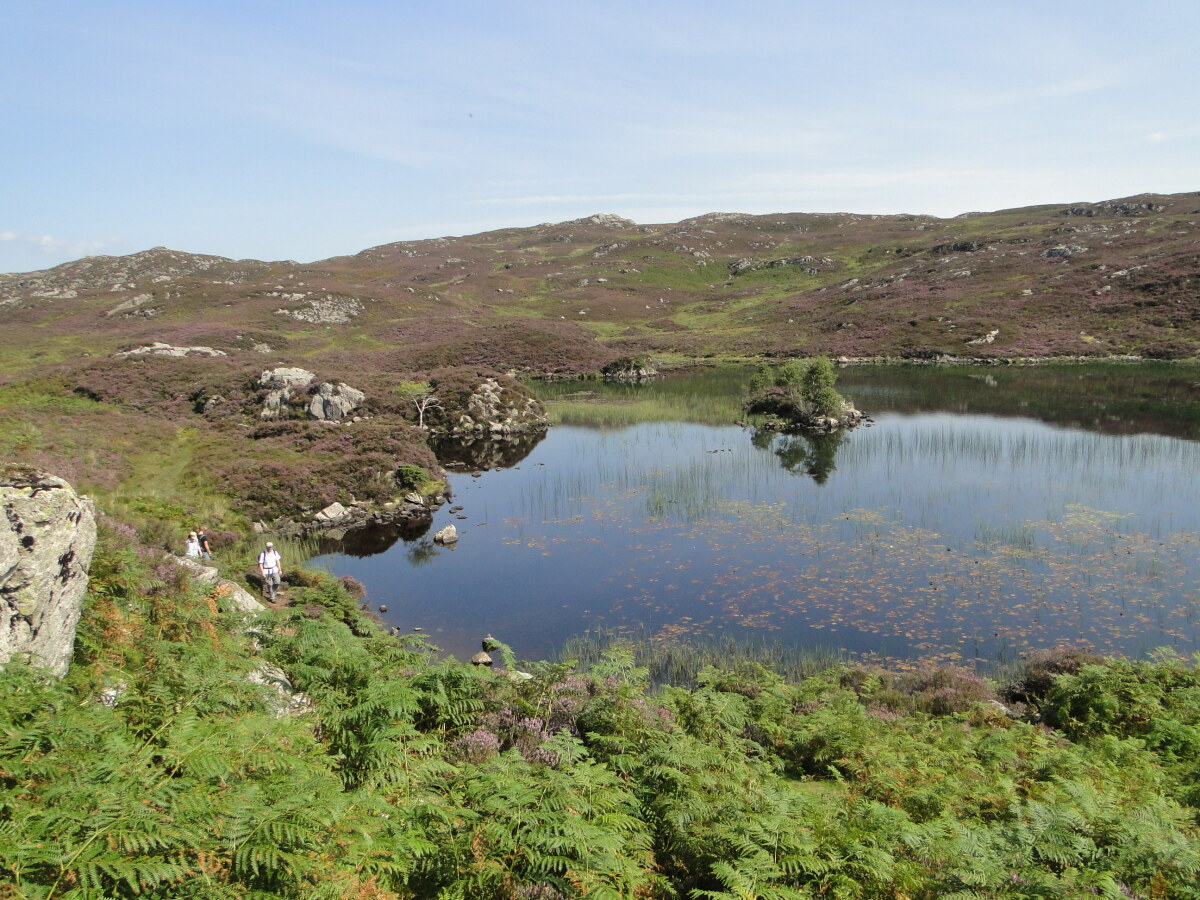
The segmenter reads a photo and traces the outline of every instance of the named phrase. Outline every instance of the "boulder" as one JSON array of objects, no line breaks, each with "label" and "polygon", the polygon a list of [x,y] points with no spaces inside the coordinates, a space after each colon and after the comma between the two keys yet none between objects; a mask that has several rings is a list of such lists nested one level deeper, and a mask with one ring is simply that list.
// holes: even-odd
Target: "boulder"
[{"label": "boulder", "polygon": [[267,608],[247,591],[236,583],[230,580],[221,578],[218,568],[204,565],[194,559],[166,554],[165,558],[186,570],[197,583],[211,586],[210,596],[214,598],[224,612],[237,612],[252,614],[263,611]]},{"label": "boulder", "polygon": [[0,664],[19,654],[27,654],[37,664],[60,676],[66,673],[72,655],[76,626],[88,585],[88,572],[96,540],[95,514],[91,500],[78,496],[66,481],[46,473],[19,467],[0,468],[0,504],[7,520],[0,527]]},{"label": "boulder", "polygon": [[173,562],[187,571],[193,580],[205,584],[214,584],[219,577],[219,570],[212,566],[207,566],[193,558],[176,556],[168,553],[164,554],[164,558]]},{"label": "boulder", "polygon": [[313,419],[329,421],[337,421],[362,405],[365,399],[363,392],[344,384],[322,383],[313,396],[308,408],[308,414]]},{"label": "boulder", "polygon": [[276,367],[261,374],[259,381],[260,387],[271,389],[280,389],[302,387],[306,387],[315,379],[315,374],[299,367]]},{"label": "boulder", "polygon": [[263,408],[259,415],[262,420],[271,420],[279,417],[295,392],[308,386],[315,379],[315,374],[299,367],[277,367],[273,369],[264,371],[259,378],[259,387],[266,390],[263,400]]},{"label": "boulder", "polygon": [[336,522],[348,517],[349,512],[343,505],[338,502],[334,502],[316,514],[314,518],[320,522]]},{"label": "boulder", "polygon": [[262,694],[265,702],[272,715],[276,718],[307,713],[315,707],[312,700],[304,694],[297,691],[282,669],[265,661],[245,677],[248,682],[263,688]]},{"label": "boulder", "polygon": [[1059,245],[1046,249],[1041,255],[1046,258],[1057,258],[1068,259],[1079,253],[1085,252],[1088,248],[1076,245]]},{"label": "boulder", "polygon": [[243,588],[232,581],[225,579],[218,579],[213,589],[212,596],[218,603],[223,612],[238,612],[251,615],[266,610],[266,606]]},{"label": "boulder", "polygon": [[450,524],[437,532],[434,536],[434,541],[438,543],[447,544],[456,543],[458,539],[457,531],[454,525]]}]

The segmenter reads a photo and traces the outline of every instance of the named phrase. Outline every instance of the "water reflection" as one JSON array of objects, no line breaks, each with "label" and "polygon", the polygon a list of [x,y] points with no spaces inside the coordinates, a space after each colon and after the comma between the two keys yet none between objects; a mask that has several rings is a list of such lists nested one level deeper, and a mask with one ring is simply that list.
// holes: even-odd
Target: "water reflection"
[{"label": "water reflection", "polygon": [[384,553],[403,540],[406,544],[417,542],[429,531],[430,524],[428,520],[420,520],[369,526],[344,532],[344,536],[335,538],[325,534],[320,534],[315,538],[319,554],[338,554],[356,558],[366,558]]},{"label": "water reflection", "polygon": [[432,442],[433,449],[443,466],[470,472],[515,466],[527,457],[546,436],[545,429],[512,435],[483,435],[452,438],[442,438]]},{"label": "water reflection", "polygon": [[804,474],[810,476],[817,485],[824,485],[836,467],[835,463],[838,450],[847,436],[843,431],[826,434],[788,433],[779,434],[765,429],[755,429],[751,437],[751,444],[760,450],[769,450],[776,456],[784,470],[792,474]]}]

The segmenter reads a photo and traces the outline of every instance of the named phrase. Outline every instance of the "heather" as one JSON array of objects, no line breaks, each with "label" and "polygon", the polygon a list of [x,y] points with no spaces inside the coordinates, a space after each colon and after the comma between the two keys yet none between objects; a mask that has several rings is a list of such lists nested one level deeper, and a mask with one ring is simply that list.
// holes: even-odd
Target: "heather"
[{"label": "heather", "polygon": [[[12,897],[632,897],[1195,897],[1200,865],[1195,748],[1200,739],[1200,675],[1194,663],[1166,654],[1145,663],[1047,654],[993,680],[959,668],[902,674],[835,663],[795,680],[747,659],[704,669],[692,686],[652,685],[628,647],[612,644],[588,664],[519,661],[504,643],[494,645],[500,672],[441,659],[421,637],[386,635],[373,626],[341,583],[318,572],[296,578],[296,604],[248,623],[152,552],[105,526],[71,673],[60,683],[14,662],[0,672],[0,879]],[[279,692],[280,678],[247,677],[276,665],[301,698]]]},{"label": "heather", "polygon": [[[259,418],[263,394],[257,383],[261,371],[220,359],[151,358],[101,361],[74,372],[16,382],[0,387],[0,407],[7,424],[0,446],[6,456],[59,474],[102,501],[108,510],[167,548],[197,523],[245,531],[250,520],[310,514],[334,502],[380,505],[415,487],[436,486],[441,470],[411,407],[388,400],[397,379],[370,380],[372,390],[360,421],[349,425],[308,420],[299,407],[285,409],[294,418],[265,422]],[[300,391],[295,403],[306,404],[310,396]]]},{"label": "heather", "polygon": [[[40,272],[0,277],[0,377],[15,378],[160,342],[210,348],[249,366],[324,359],[345,370],[426,372],[448,366],[476,366],[541,374],[589,373],[624,355],[677,363],[707,358],[804,356],[986,359],[1135,356],[1167,360],[1195,358],[1200,339],[1196,286],[1198,194],[1180,193],[1075,205],[1048,205],[939,219],[931,216],[827,214],[707,215],[677,223],[643,225],[599,218],[375,247],[352,256],[304,264],[225,260],[157,249],[121,258],[98,257]],[[164,254],[170,254],[173,279],[163,283],[159,267]]]}]

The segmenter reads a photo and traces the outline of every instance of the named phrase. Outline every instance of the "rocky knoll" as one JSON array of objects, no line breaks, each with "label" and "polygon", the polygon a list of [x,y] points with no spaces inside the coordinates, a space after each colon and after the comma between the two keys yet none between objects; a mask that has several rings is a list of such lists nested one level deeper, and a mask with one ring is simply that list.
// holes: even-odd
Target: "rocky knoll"
[{"label": "rocky knoll", "polygon": [[52,475],[26,468],[0,468],[0,502],[6,519],[0,526],[0,663],[20,654],[28,654],[39,664],[60,676],[66,673],[71,658],[76,627],[88,582],[88,572],[96,539],[96,527],[92,501],[78,496],[67,482]]},{"label": "rocky knoll", "polygon": [[433,432],[463,437],[484,434],[504,436],[545,429],[549,424],[542,404],[521,384],[507,375],[464,369],[438,373],[430,380],[440,405],[430,413]]}]

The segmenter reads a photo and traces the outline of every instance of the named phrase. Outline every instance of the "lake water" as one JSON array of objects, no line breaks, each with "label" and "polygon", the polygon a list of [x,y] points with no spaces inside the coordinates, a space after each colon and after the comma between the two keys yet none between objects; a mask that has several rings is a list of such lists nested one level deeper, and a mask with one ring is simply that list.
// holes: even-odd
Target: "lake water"
[{"label": "lake water", "polygon": [[[838,389],[875,420],[845,435],[818,439],[762,433],[733,424],[748,372],[724,371],[666,379],[644,386],[574,383],[537,386],[560,424],[542,438],[504,447],[484,443],[456,454],[467,466],[449,469],[456,513],[444,506],[425,535],[387,545],[396,535],[365,535],[314,562],[365,582],[372,605],[387,604],[387,624],[428,632],[435,644],[465,660],[488,632],[509,643],[520,658],[551,658],[570,636],[597,629],[653,635],[660,641],[757,636],[791,646],[840,649],[853,656],[904,665],[920,660],[991,663],[1034,648],[1066,644],[1134,656],[1164,645],[1188,653],[1200,648],[1200,370],[1180,365],[1109,365],[1024,368],[853,367],[840,370]],[[431,543],[432,532],[451,522],[459,529],[460,543],[447,549]]]}]

